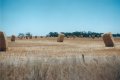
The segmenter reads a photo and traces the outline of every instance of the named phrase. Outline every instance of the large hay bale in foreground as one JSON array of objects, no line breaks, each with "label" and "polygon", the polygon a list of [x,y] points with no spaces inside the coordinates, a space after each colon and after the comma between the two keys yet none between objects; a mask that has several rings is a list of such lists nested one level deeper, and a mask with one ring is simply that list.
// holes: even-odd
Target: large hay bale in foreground
[{"label": "large hay bale in foreground", "polygon": [[11,38],[12,43],[14,41],[15,43],[15,35],[12,35]]},{"label": "large hay bale in foreground", "polygon": [[104,42],[104,43],[106,47],[114,47],[114,40],[111,33],[105,33],[105,35],[104,33],[102,37]]},{"label": "large hay bale in foreground", "polygon": [[63,34],[59,34],[58,39],[57,37],[57,42],[63,42],[64,38],[65,35]]},{"label": "large hay bale in foreground", "polygon": [[2,32],[0,30],[0,51],[6,51],[8,47],[7,39],[6,35]]}]

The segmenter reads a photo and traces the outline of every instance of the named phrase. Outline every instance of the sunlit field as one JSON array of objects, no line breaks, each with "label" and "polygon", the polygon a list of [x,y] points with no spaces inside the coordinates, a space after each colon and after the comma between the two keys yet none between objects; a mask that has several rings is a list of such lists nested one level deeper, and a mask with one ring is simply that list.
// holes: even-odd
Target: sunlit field
[{"label": "sunlit field", "polygon": [[115,38],[115,47],[105,47],[104,43],[102,39],[103,38],[94,38],[96,39],[88,38],[66,38],[65,37],[64,42],[57,42],[57,38],[51,38],[40,38],[34,39],[36,38],[30,39],[18,39],[14,42],[11,42],[9,38],[8,37],[8,42],[9,46],[8,51],[4,52],[0,52],[0,80],[120,80],[120,38]]}]

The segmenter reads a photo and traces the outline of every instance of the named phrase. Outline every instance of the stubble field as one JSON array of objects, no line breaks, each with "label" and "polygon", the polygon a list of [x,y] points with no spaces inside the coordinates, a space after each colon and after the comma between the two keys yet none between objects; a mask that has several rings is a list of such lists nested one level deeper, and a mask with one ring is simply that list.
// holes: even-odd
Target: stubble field
[{"label": "stubble field", "polygon": [[9,38],[8,41],[8,47],[9,45],[8,51],[4,52],[0,52],[0,80],[120,80],[120,38],[115,38],[115,47],[105,47],[104,43],[101,38],[94,38],[96,39],[88,38],[74,38],[76,39],[70,38],[65,38],[64,42],[56,42],[57,38],[41,38],[33,39],[35,38],[31,39],[18,39],[14,42],[11,42]]}]

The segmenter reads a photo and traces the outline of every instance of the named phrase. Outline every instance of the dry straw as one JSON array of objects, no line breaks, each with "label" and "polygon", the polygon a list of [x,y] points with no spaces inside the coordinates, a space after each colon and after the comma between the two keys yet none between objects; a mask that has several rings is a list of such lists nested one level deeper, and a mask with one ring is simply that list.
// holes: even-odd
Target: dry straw
[{"label": "dry straw", "polygon": [[11,39],[12,42],[15,41],[15,35],[13,35],[12,34]]},{"label": "dry straw", "polygon": [[103,38],[102,36],[105,46],[108,47],[114,47],[114,40],[112,36],[112,33],[107,33],[103,34]]},{"label": "dry straw", "polygon": [[7,39],[5,34],[4,33],[0,31],[0,51],[6,51],[8,47]]},{"label": "dry straw", "polygon": [[57,42],[63,42],[64,38],[64,34],[59,34],[58,39],[57,37]]}]

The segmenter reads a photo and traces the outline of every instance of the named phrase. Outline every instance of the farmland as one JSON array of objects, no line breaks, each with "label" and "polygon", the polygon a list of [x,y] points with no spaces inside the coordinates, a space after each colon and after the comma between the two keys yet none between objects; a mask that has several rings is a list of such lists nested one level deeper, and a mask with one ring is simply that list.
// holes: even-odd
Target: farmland
[{"label": "farmland", "polygon": [[[34,39],[36,38],[30,39],[16,39],[16,41],[15,42],[11,42],[9,37],[8,40],[8,50],[5,52],[0,52],[0,75],[1,79],[0,80],[119,80],[120,78],[120,38],[115,38],[115,47],[105,47],[104,43],[102,39],[103,38],[94,38],[96,39],[88,38],[66,38],[65,37],[64,42],[57,42],[57,38],[52,37],[50,38],[40,38]],[[82,55],[84,55],[84,60],[82,56]]]}]

